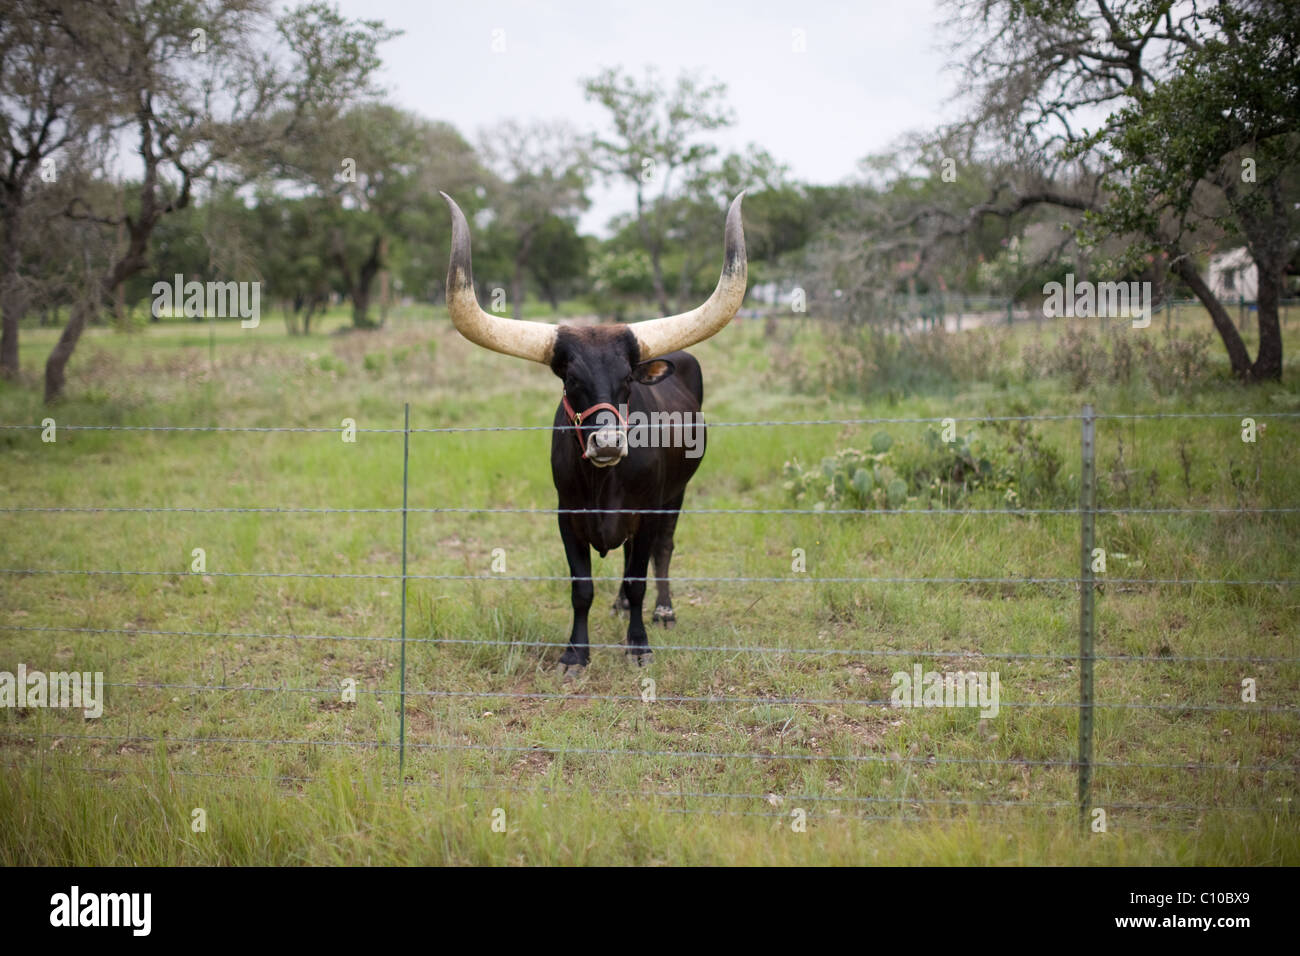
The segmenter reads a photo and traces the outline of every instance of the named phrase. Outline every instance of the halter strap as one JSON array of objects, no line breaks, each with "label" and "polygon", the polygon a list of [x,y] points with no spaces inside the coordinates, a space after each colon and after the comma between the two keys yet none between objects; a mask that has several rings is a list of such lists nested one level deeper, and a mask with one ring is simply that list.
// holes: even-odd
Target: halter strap
[{"label": "halter strap", "polygon": [[581,424],[584,418],[599,410],[607,409],[613,412],[618,420],[625,435],[627,431],[628,424],[626,419],[617,407],[608,403],[599,403],[592,406],[580,413],[575,411],[567,397],[567,391],[562,391],[562,406],[574,428],[574,432],[583,460],[588,458],[586,446],[581,434]]}]

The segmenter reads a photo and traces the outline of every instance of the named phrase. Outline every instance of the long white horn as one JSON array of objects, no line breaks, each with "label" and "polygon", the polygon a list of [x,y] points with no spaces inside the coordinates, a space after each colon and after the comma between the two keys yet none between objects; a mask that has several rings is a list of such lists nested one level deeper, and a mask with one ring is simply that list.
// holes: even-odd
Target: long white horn
[{"label": "long white horn", "polygon": [[452,222],[452,247],[447,278],[446,295],[449,313],[456,328],[469,341],[493,351],[549,365],[555,344],[557,327],[547,323],[502,318],[483,311],[479,305],[473,285],[469,227],[461,210],[447,193],[439,192],[450,207]]},{"label": "long white horn", "polygon": [[726,219],[723,269],[714,291],[704,304],[691,311],[667,317],[634,323],[628,326],[638,340],[641,361],[646,361],[699,342],[717,333],[730,321],[743,302],[747,284],[747,263],[741,214],[741,206],[744,195],[743,190],[731,203]]}]

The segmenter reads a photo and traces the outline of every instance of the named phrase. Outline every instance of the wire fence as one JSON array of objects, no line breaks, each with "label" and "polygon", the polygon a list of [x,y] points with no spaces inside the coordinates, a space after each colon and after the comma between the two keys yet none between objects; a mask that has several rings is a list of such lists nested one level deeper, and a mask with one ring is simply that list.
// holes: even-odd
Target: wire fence
[{"label": "wire fence", "polygon": [[[1088,405],[1078,414],[709,422],[709,428],[842,426],[1006,422],[1080,423],[1080,504],[1074,508],[682,508],[683,515],[849,518],[967,517],[1026,519],[1071,519],[1079,523],[1080,573],[1072,576],[760,575],[673,576],[677,583],[1059,587],[1078,595],[1079,649],[1065,653],[911,647],[833,647],[659,642],[655,652],[770,658],[774,656],[1050,663],[1078,668],[1079,695],[1070,699],[997,701],[1000,708],[1077,713],[1078,741],[1072,752],[1050,757],[797,751],[783,746],[767,750],[509,745],[465,738],[443,744],[407,737],[409,700],[583,703],[681,708],[738,707],[881,709],[900,715],[896,698],[727,693],[646,695],[522,689],[407,688],[407,645],[547,651],[568,646],[565,642],[501,638],[415,637],[407,634],[408,586],[421,581],[517,583],[654,581],[655,577],[418,573],[408,568],[408,521],[412,515],[643,515],[676,513],[668,509],[503,507],[412,507],[408,501],[411,436],[489,432],[552,431],[561,426],[506,425],[411,428],[408,404],[403,428],[349,428],[352,433],[403,435],[403,493],[400,507],[224,507],[161,505],[48,506],[7,503],[0,515],[400,515],[402,524],[400,573],[287,570],[201,571],[208,578],[359,580],[400,582],[400,631],[395,634],[334,634],[5,623],[8,632],[195,639],[212,647],[230,641],[367,643],[400,648],[398,687],[353,686],[354,693],[397,702],[398,738],[314,738],[225,735],[69,734],[28,731],[0,733],[29,762],[42,752],[23,747],[45,739],[60,743],[162,746],[165,755],[177,747],[346,748],[398,753],[398,777],[380,777],[383,787],[451,787],[406,775],[406,750],[426,754],[730,762],[1056,770],[1077,775],[1076,800],[999,800],[944,796],[712,790],[705,788],[517,787],[496,777],[480,783],[464,778],[454,785],[493,792],[579,793],[640,800],[761,802],[773,807],[832,805],[834,819],[923,821],[901,811],[936,807],[1074,811],[1085,823],[1094,807],[1093,774],[1096,769],[1296,776],[1300,755],[1293,753],[1271,762],[1137,759],[1097,760],[1093,754],[1096,712],[1296,716],[1300,706],[1196,700],[1096,700],[1093,695],[1096,663],[1158,665],[1300,665],[1300,657],[1276,655],[1097,654],[1095,597],[1104,590],[1194,587],[1294,588],[1300,577],[1098,577],[1092,566],[1096,519],[1114,516],[1176,517],[1285,516],[1300,513],[1300,506],[1180,507],[1107,507],[1097,503],[1095,429],[1097,421],[1299,419],[1300,412],[1097,414]],[[193,695],[288,694],[337,699],[340,687],[264,682],[137,680],[108,682],[104,686],[130,692],[176,692]],[[338,427],[273,426],[63,425],[48,419],[40,424],[0,425],[0,431],[194,433],[340,433]],[[1105,810],[1156,814],[1291,813],[1289,793],[1271,804],[1104,802]],[[31,576],[125,576],[182,578],[196,573],[176,569],[0,567],[0,579]],[[257,780],[299,788],[318,779],[306,774],[234,774],[168,766],[168,774],[217,780]],[[738,811],[690,805],[656,805],[663,812],[783,817],[788,811]],[[140,768],[64,765],[87,774],[115,778],[148,772]],[[892,807],[899,812],[843,813],[843,809]],[[623,643],[590,643],[590,649],[627,650]]]}]

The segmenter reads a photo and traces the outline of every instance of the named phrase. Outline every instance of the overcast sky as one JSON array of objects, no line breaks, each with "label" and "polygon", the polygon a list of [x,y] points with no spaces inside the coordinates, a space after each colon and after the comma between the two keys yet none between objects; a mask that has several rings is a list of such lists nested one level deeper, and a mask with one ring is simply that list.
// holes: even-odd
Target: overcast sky
[{"label": "overcast sky", "polygon": [[[956,77],[944,70],[933,0],[865,0],[855,3],[741,2],[621,2],[606,0],[543,3],[507,2],[422,3],[399,0],[338,0],[346,16],[381,19],[405,34],[381,47],[385,64],[380,80],[395,103],[429,118],[449,121],[474,142],[480,128],[506,118],[567,120],[586,131],[603,125],[608,114],[584,98],[579,80],[615,64],[637,72],[652,64],[669,83],[684,69],[724,81],[737,123],[714,137],[724,151],[760,143],[799,180],[832,184],[853,174],[859,158],[887,147],[906,131],[930,128],[949,116],[944,106],[952,99]],[[630,191],[597,187],[592,193],[593,207],[581,220],[582,231],[603,234],[610,215],[631,210]],[[794,52],[795,30],[801,31],[806,52]]]}]

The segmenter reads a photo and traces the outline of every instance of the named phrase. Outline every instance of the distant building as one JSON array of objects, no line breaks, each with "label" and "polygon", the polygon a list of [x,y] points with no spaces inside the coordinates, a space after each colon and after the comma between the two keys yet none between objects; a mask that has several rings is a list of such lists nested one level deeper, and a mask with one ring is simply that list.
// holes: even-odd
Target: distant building
[{"label": "distant building", "polygon": [[1210,256],[1207,282],[1216,297],[1223,302],[1229,302],[1241,299],[1252,302],[1256,299],[1258,287],[1258,275],[1256,267],[1247,250],[1243,247]]}]

